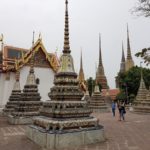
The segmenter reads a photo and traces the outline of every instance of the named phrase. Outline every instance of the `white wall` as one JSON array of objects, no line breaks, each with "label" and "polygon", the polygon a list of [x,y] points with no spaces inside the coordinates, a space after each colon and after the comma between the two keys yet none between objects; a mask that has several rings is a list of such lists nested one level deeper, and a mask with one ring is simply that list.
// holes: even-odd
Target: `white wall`
[{"label": "white wall", "polygon": [[[39,78],[40,80],[40,84],[38,85],[38,89],[41,96],[41,100],[44,101],[49,100],[48,93],[50,92],[50,88],[53,86],[54,74],[53,70],[49,68],[37,68],[35,67],[34,69],[36,78]],[[29,71],[30,67],[26,66],[21,69],[20,77],[20,81],[21,89],[23,89],[23,88],[26,83],[27,76],[29,73]]]},{"label": "white wall", "polygon": [[3,107],[6,103],[8,101],[9,97],[11,94],[15,81],[15,73],[11,72],[10,75],[10,80],[5,80],[6,78],[6,74],[2,73],[4,74],[1,74],[0,79],[0,106],[2,106]]},{"label": "white wall", "polygon": [[[50,88],[53,86],[54,74],[55,74],[51,68],[37,68],[35,67],[34,69],[36,78],[39,78],[40,80],[40,84],[39,82],[38,88],[41,98],[42,102],[43,101],[49,100],[48,93],[50,92]],[[7,102],[12,91],[14,83],[15,83],[15,73],[11,73],[10,78],[10,80],[5,80],[5,78],[6,74],[0,74],[0,106],[4,106]],[[20,71],[20,82],[21,90],[23,90],[24,86],[26,83],[27,76],[29,73],[30,66],[24,66]]]}]

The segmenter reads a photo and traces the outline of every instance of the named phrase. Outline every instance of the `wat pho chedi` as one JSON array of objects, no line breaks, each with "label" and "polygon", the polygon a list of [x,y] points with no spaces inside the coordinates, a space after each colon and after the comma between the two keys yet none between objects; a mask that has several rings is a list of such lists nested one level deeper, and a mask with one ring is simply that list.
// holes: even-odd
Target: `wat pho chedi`
[{"label": "wat pho chedi", "polygon": [[[34,72],[34,64],[33,53],[32,56],[30,63],[30,69],[29,73],[27,77],[26,83],[24,87],[23,92],[21,94],[19,99],[18,99],[17,103],[14,107],[14,111],[9,115],[8,114],[8,119],[9,123],[14,124],[28,124],[32,123],[33,117],[39,115],[39,110],[42,104],[42,101],[40,101],[41,97],[39,93],[38,92],[38,85],[36,83],[36,78]],[[33,44],[34,46],[34,41]]]},{"label": "wat pho chedi", "polygon": [[84,94],[79,87],[78,78],[77,80],[77,75],[74,70],[74,66],[73,59],[71,55],[69,40],[69,28],[68,5],[68,1],[66,0],[65,22],[64,45],[63,53],[60,59],[61,66],[58,71],[55,75],[54,81],[54,85],[51,89],[49,93],[50,101],[44,102],[43,106],[40,111],[40,116],[35,117],[32,125],[28,126],[27,131],[27,136],[33,141],[43,147],[49,149],[56,149],[68,147],[84,145],[105,141],[104,132],[104,127],[99,124],[99,120],[96,118],[91,116],[92,110],[88,106],[87,102],[81,100]]}]

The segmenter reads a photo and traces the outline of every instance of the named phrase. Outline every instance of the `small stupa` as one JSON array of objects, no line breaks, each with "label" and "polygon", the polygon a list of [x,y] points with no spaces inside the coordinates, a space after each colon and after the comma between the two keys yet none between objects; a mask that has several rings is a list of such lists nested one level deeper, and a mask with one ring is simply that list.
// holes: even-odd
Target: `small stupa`
[{"label": "small stupa", "polygon": [[3,110],[4,115],[8,115],[12,113],[15,109],[15,107],[18,103],[18,102],[20,99],[21,95],[20,80],[20,74],[18,66],[18,62],[17,59],[15,63],[16,63],[15,67],[16,65],[16,80],[14,84],[12,92],[9,98],[9,100],[5,106],[5,108]]},{"label": "small stupa", "polygon": [[96,81],[96,83],[93,95],[92,96],[90,101],[89,106],[93,111],[94,112],[108,112],[109,110],[109,109],[105,101],[105,97],[103,96],[102,95],[99,89],[99,87],[97,83]]},{"label": "small stupa", "polygon": [[143,78],[143,74],[141,70],[141,79],[140,84],[136,98],[133,105],[133,109],[135,113],[150,113],[150,91],[146,89],[145,84]]},{"label": "small stupa", "polygon": [[99,120],[96,118],[89,115],[93,112],[88,107],[87,101],[82,101],[83,93],[79,87],[79,82],[76,74],[74,70],[74,66],[73,59],[70,53],[71,53],[69,41],[69,29],[68,6],[68,0],[66,0],[65,22],[64,45],[63,53],[60,59],[60,63],[61,65],[60,70],[56,73],[54,81],[54,85],[51,89],[49,96],[51,100],[43,103],[43,107],[40,112],[42,116],[35,117],[34,120],[33,125],[30,125],[27,129],[27,136],[36,143],[43,147],[47,149],[59,149],[67,147],[71,147],[90,144],[99,142],[105,140],[104,135],[104,130],[103,126],[99,125]]},{"label": "small stupa", "polygon": [[[36,78],[34,72],[34,56],[32,52],[32,57],[30,61],[30,68],[29,73],[27,77],[26,85],[24,86],[23,93],[21,95],[20,99],[15,107],[15,110],[11,115],[10,114],[8,119],[9,123],[14,124],[28,124],[32,123],[32,120],[34,116],[38,116],[39,114],[39,110],[42,104],[41,100],[40,102],[41,97],[39,93],[38,92],[38,87],[36,83]],[[34,46],[34,39],[33,41],[32,50]]]}]

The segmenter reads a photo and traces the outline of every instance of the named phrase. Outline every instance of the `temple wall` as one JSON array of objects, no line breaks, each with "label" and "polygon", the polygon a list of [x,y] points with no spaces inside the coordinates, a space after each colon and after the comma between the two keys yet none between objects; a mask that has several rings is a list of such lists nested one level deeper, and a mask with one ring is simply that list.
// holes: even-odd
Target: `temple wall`
[{"label": "temple wall", "polygon": [[[39,78],[39,82],[38,89],[41,96],[41,100],[44,101],[49,100],[48,93],[50,92],[50,88],[53,86],[54,74],[53,70],[49,68],[34,68],[35,72],[36,79],[37,78]],[[4,107],[4,106],[7,102],[12,91],[14,83],[15,83],[15,73],[10,73],[10,80],[5,80],[6,78],[6,74],[0,74],[0,107]],[[20,81],[21,91],[26,83],[27,76],[29,73],[29,71],[30,67],[26,66],[20,70]]]},{"label": "temple wall", "polygon": [[[37,68],[35,67],[34,69],[36,78],[39,78],[39,82],[38,89],[40,94],[42,98],[40,99],[43,101],[49,100],[48,93],[50,92],[50,88],[53,86],[54,74],[53,70],[49,68]],[[23,89],[23,88],[26,83],[27,76],[29,73],[29,69],[31,69],[27,66],[26,66],[22,68],[21,71],[20,81],[21,89]]]},{"label": "temple wall", "polygon": [[7,81],[6,78],[6,74],[2,73],[4,74],[1,74],[0,81],[0,106],[3,107],[4,107],[4,106],[8,100],[10,95],[11,95],[11,94],[15,80],[15,73],[10,73],[9,77],[10,77]]},{"label": "temple wall", "polygon": [[1,73],[0,76],[0,106],[2,106],[3,95],[4,89],[4,74]]}]

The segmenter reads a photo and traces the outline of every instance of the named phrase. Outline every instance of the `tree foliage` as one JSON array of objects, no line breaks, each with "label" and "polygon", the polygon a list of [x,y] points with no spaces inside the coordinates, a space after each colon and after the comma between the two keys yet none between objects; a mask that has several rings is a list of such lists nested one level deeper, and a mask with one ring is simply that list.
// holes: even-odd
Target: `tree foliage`
[{"label": "tree foliage", "polygon": [[147,66],[148,65],[150,64],[150,48],[145,48],[143,49],[142,50],[142,51],[135,54],[135,56],[140,57],[144,60],[144,64],[145,62]]},{"label": "tree foliage", "polygon": [[[134,99],[134,96],[138,95],[137,94],[138,89],[140,84],[141,74],[141,69],[142,69],[144,81],[145,81],[146,88],[148,89],[150,85],[150,69],[138,67],[136,66],[132,68],[127,72],[123,73],[119,73],[118,75],[119,83],[119,87],[121,91],[121,93],[124,93],[128,96],[125,96],[129,99]],[[118,96],[120,96],[119,94]]]},{"label": "tree foliage", "polygon": [[150,0],[137,0],[136,6],[133,8],[132,12],[138,14],[136,15],[141,16],[150,17]]}]

